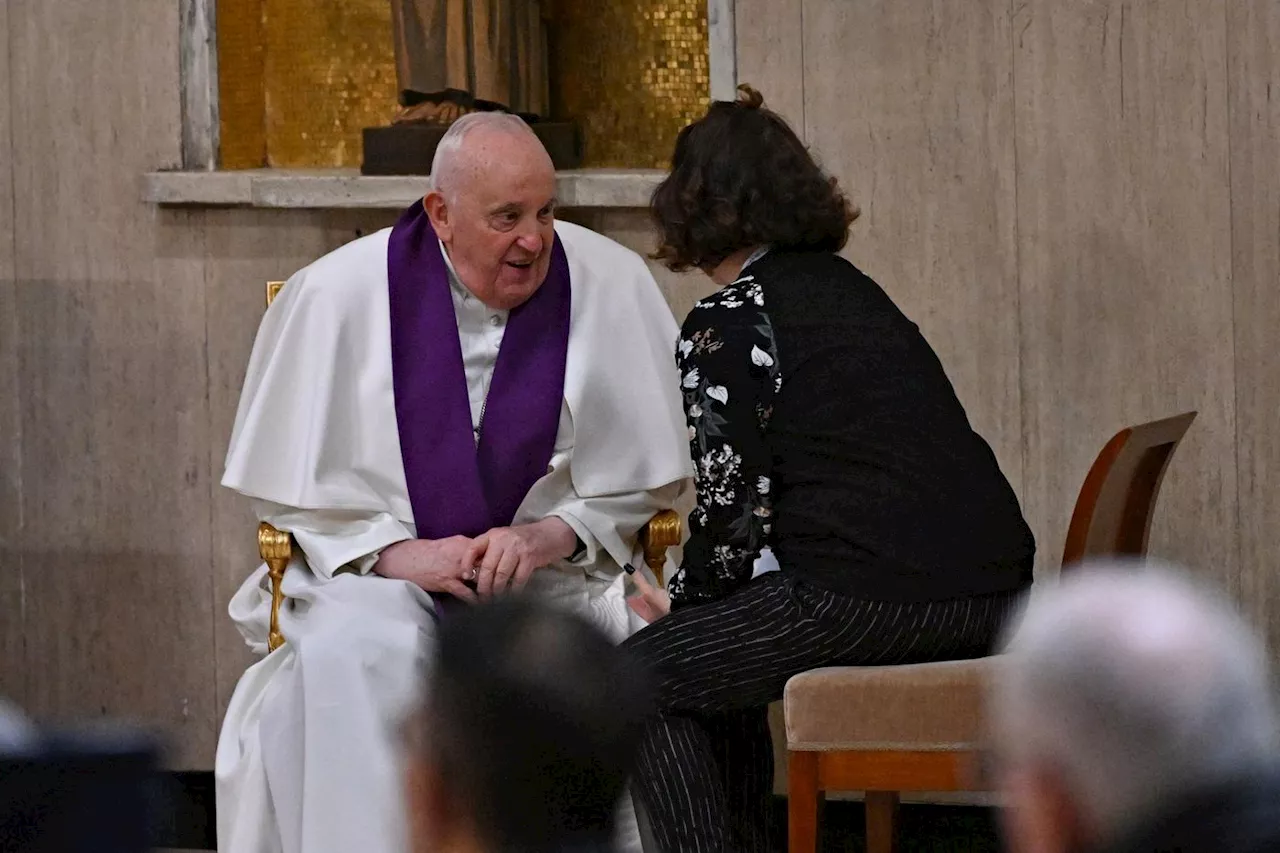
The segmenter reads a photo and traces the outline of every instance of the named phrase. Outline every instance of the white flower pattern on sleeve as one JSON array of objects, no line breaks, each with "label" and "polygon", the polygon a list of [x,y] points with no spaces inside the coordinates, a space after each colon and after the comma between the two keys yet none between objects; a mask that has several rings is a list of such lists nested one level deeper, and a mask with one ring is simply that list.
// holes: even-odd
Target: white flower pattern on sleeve
[{"label": "white flower pattern on sleeve", "polygon": [[697,503],[690,517],[690,533],[681,567],[671,580],[670,591],[674,606],[715,600],[729,594],[751,579],[755,559],[771,540],[773,485],[767,434],[773,398],[782,385],[776,341],[760,284],[748,275],[698,303],[685,321],[676,349],[695,472]]}]

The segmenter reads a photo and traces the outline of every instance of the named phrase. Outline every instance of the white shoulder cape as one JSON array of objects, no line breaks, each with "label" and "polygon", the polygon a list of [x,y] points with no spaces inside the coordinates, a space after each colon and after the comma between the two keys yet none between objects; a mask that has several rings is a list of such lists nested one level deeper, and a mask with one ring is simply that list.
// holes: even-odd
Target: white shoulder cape
[{"label": "white shoulder cape", "polygon": [[[387,254],[390,227],[354,241],[322,257],[291,277],[264,316],[252,351],[226,461],[223,485],[246,495],[301,509],[330,509],[387,512],[410,524],[413,520],[401,457],[394,403],[390,352]],[[679,329],[642,257],[600,234],[570,223],[556,222],[571,272],[572,312],[564,394],[574,424],[571,476],[581,497],[647,491],[693,475],[673,353]]]}]

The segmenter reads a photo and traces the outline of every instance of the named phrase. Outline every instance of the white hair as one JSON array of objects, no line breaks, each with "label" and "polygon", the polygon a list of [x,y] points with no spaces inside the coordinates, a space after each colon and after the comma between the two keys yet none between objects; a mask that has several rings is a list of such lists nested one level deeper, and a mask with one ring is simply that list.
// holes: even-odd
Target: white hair
[{"label": "white hair", "polygon": [[1064,577],[1059,587],[1032,599],[1006,638],[991,697],[992,734],[1003,761],[1054,769],[1089,823],[1105,837],[1117,833],[1194,787],[1239,777],[1271,764],[1277,757],[1276,720],[1265,645],[1226,601],[1171,567],[1150,563],[1111,561],[1085,564]]},{"label": "white hair", "polygon": [[10,753],[17,753],[29,747],[35,739],[35,729],[17,709],[0,697],[0,756]]},{"label": "white hair", "polygon": [[444,195],[448,200],[456,190],[456,180],[460,158],[459,153],[467,136],[477,129],[483,129],[537,138],[527,123],[517,115],[498,111],[479,111],[466,114],[452,123],[439,142],[433,157],[430,176],[431,189]]}]

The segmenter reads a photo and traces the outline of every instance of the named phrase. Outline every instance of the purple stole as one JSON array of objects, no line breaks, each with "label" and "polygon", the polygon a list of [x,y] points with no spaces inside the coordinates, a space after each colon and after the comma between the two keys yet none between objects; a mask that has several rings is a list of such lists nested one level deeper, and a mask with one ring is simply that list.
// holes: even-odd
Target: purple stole
[{"label": "purple stole", "polygon": [[511,311],[488,393],[479,445],[475,441],[460,341],[445,260],[420,199],[403,214],[393,228],[388,247],[390,334],[395,409],[406,482],[418,537],[429,539],[479,535],[492,528],[509,525],[530,487],[545,474],[554,449],[562,405],[570,320],[571,291],[568,263],[561,241],[555,237],[547,278],[528,301]]}]

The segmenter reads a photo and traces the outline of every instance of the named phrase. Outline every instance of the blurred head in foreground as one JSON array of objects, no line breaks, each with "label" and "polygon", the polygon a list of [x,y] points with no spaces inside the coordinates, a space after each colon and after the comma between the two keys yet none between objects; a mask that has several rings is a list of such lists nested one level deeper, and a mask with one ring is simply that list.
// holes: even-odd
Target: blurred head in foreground
[{"label": "blurred head in foreground", "polygon": [[496,853],[609,850],[614,842],[615,816],[653,698],[651,683],[630,656],[580,618],[536,603],[519,595],[450,614],[441,622],[437,654],[428,681],[425,705],[415,727],[415,745],[408,778],[409,811],[416,851]]},{"label": "blurred head in foreground", "polygon": [[160,816],[170,804],[160,778],[161,752],[157,737],[140,729],[100,719],[54,728],[33,724],[0,698],[0,850],[4,853],[141,853],[154,849],[161,825]]},{"label": "blurred head in foreground", "polygon": [[1129,843],[1146,833],[1167,833],[1180,850],[1198,849],[1178,826],[1184,812],[1199,811],[1191,820],[1212,820],[1210,801],[1223,800],[1218,818],[1233,828],[1240,822],[1230,814],[1255,781],[1267,778],[1276,766],[1277,740],[1266,650],[1229,603],[1169,567],[1124,560],[1088,563],[1067,574],[1058,587],[1033,598],[1002,643],[1004,655],[989,700],[994,769],[1006,801],[1005,828],[1009,845],[1017,853],[1144,849]]}]

